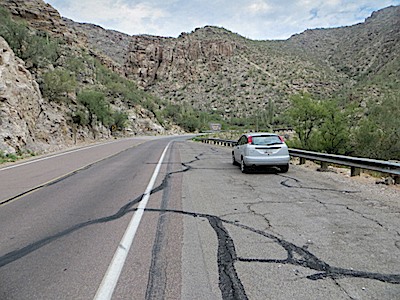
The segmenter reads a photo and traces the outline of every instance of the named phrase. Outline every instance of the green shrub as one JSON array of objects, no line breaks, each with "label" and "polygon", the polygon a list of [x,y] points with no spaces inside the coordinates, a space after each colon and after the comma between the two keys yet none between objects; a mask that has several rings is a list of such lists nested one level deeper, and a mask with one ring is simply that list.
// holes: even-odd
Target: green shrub
[{"label": "green shrub", "polygon": [[78,94],[77,98],[79,102],[87,108],[89,113],[89,123],[92,127],[96,116],[98,121],[102,123],[104,126],[108,126],[112,125],[112,121],[110,105],[105,98],[104,94],[100,92],[91,90],[85,90]]},{"label": "green shrub", "polygon": [[36,68],[41,67],[45,67],[48,65],[54,65],[59,57],[59,51],[60,41],[56,40],[50,38],[47,33],[41,32],[37,32],[36,35],[29,35],[26,48],[23,52],[21,58],[25,61],[32,64],[32,66]]},{"label": "green shrub", "polygon": [[17,56],[22,58],[23,48],[27,41],[29,37],[29,31],[26,25],[21,23],[14,22],[11,17],[10,13],[4,8],[0,7],[0,34],[7,42]]},{"label": "green shrub", "polygon": [[76,76],[84,69],[85,65],[85,59],[82,57],[70,57],[66,60],[65,67],[65,68],[71,72],[75,73]]},{"label": "green shrub", "polygon": [[73,123],[79,126],[84,126],[88,125],[89,120],[86,112],[80,109],[78,110],[72,114],[71,118],[72,118]]},{"label": "green shrub", "polygon": [[59,69],[55,69],[57,70],[50,71],[44,74],[43,79],[42,93],[44,97],[51,101],[61,101],[66,99],[68,93],[76,91],[77,84],[75,76],[69,72],[65,70]]},{"label": "green shrub", "polygon": [[6,154],[2,151],[0,151],[0,165],[1,163],[10,162],[16,162],[14,161],[18,160],[18,156],[15,154],[11,154],[13,153]]},{"label": "green shrub", "polygon": [[126,113],[118,111],[116,111],[112,114],[113,124],[114,125],[116,130],[122,130],[126,128],[126,124],[128,120],[128,116]]}]

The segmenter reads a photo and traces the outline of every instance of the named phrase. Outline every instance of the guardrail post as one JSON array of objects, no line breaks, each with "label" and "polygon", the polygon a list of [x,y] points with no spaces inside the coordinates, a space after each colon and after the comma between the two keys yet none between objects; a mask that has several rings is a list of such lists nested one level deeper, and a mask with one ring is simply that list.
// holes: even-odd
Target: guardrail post
[{"label": "guardrail post", "polygon": [[355,176],[359,176],[361,173],[361,169],[356,167],[351,167],[351,177]]},{"label": "guardrail post", "polygon": [[393,177],[395,184],[400,184],[400,176],[395,176]]},{"label": "guardrail post", "polygon": [[300,157],[300,161],[299,164],[302,165],[306,163],[306,159],[302,157]]},{"label": "guardrail post", "polygon": [[321,161],[320,163],[322,171],[323,170],[328,170],[329,163]]}]

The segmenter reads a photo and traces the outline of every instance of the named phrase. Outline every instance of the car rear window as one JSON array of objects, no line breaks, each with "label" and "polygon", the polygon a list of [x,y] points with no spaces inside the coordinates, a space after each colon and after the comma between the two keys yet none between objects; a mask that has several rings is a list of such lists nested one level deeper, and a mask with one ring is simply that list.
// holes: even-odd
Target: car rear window
[{"label": "car rear window", "polygon": [[253,136],[252,139],[252,144],[257,145],[267,145],[278,144],[282,144],[282,142],[279,136]]}]

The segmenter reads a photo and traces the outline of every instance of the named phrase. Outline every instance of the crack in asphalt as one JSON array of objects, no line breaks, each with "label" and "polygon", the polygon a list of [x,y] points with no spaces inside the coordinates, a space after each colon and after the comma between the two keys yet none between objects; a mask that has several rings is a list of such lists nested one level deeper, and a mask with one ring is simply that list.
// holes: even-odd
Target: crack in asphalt
[{"label": "crack in asphalt", "polygon": [[[311,280],[318,280],[327,278],[336,279],[347,277],[370,279],[393,284],[400,284],[400,274],[386,274],[375,272],[368,272],[331,266],[310,252],[307,245],[300,247],[281,238],[275,235],[238,223],[238,221],[230,221],[214,216],[203,214],[169,210],[170,212],[186,214],[195,217],[203,217],[208,219],[214,230],[217,234],[219,246],[218,257],[219,270],[231,270],[232,277],[236,278],[237,274],[233,265],[231,266],[232,261],[269,263],[288,264],[300,266],[319,272],[306,277]],[[287,259],[278,259],[250,258],[236,257],[236,253],[234,243],[227,230],[221,226],[216,227],[215,224],[221,224],[226,223],[255,233],[273,241],[287,251]],[[298,179],[278,174],[276,175],[288,178],[281,182],[282,185],[291,188],[300,188],[323,191],[327,191],[343,193],[358,193],[362,191],[343,190],[309,187],[303,187]],[[220,249],[221,240],[229,244],[230,248],[225,250]],[[292,186],[287,182],[292,179],[300,186]],[[220,255],[228,257],[226,261],[220,259]],[[250,183],[245,183],[250,188],[254,188]],[[221,239],[221,232],[216,230],[222,230],[224,233]],[[249,211],[255,212],[248,206]],[[221,254],[220,251],[224,251],[226,254]],[[382,226],[378,221],[375,222],[379,225]],[[219,266],[222,262],[225,266]],[[223,295],[228,291],[222,291]],[[267,218],[267,224],[270,224]],[[236,279],[240,282],[239,278]],[[213,219],[213,223],[210,222]]]},{"label": "crack in asphalt", "polygon": [[340,283],[336,281],[338,280],[333,279],[333,280],[335,284],[342,292],[346,294],[347,297],[351,300],[359,300],[356,298],[352,297],[348,291],[339,284]]},{"label": "crack in asphalt", "polygon": [[[217,258],[219,277],[219,286],[223,299],[248,299],[245,290],[235,269],[235,262],[249,262],[287,264],[304,267],[319,272],[305,277],[311,280],[319,280],[329,278],[334,280],[347,277],[371,279],[393,284],[400,284],[400,274],[385,274],[374,272],[359,271],[331,266],[313,254],[308,249],[308,245],[301,247],[289,242],[278,236],[241,224],[237,221],[229,221],[213,215],[169,209],[156,209],[146,208],[145,211],[152,212],[162,212],[176,213],[194,217],[207,219],[215,233],[218,241],[218,247]],[[287,259],[246,258],[237,256],[234,241],[223,224],[229,224],[262,236],[274,242],[283,248],[287,253]],[[189,167],[190,163],[199,160],[199,156],[196,159],[182,164],[186,169],[181,172],[184,172],[195,169]],[[320,189],[316,188],[314,189],[341,192],[337,190],[329,189]],[[166,174],[167,181],[172,174]],[[249,183],[247,186],[254,189]],[[349,193],[355,191],[345,191]]]},{"label": "crack in asphalt", "polygon": [[[282,185],[289,188],[293,188],[310,189],[317,190],[332,191],[344,193],[360,193],[361,191],[336,190],[334,189],[325,189],[309,187],[305,187],[301,186],[300,181],[297,179],[292,177],[284,176],[282,177],[287,177],[289,178],[281,182],[281,186]],[[342,204],[325,203],[318,199],[313,199],[316,201],[327,208],[328,205],[332,205],[344,207],[348,210],[360,216],[365,219],[375,223],[376,224],[380,227],[385,229],[388,231],[390,230],[387,228],[381,223],[377,220],[371,217],[369,217],[362,213],[354,209],[349,207],[348,205]],[[288,184],[289,179],[290,180],[294,180],[297,184],[298,182],[299,186],[295,186]]]},{"label": "crack in asphalt", "polygon": [[[282,181],[280,184],[288,188],[294,188],[305,189],[323,191],[327,191],[343,193],[351,194],[352,193],[360,193],[361,191],[346,190],[342,190],[325,188],[312,187],[302,186],[299,180],[291,177],[280,175],[279,176],[287,178],[287,179]],[[294,180],[298,185],[299,186],[289,184],[288,182],[291,180]]]},{"label": "crack in asphalt", "polygon": [[44,183],[27,190],[9,198],[5,199],[0,202],[0,206],[10,202],[21,197],[31,193],[38,190],[42,188],[51,186],[68,178],[80,172],[88,169],[98,162],[95,162],[69,173],[49,182]]},{"label": "crack in asphalt", "polygon": [[260,217],[265,221],[266,225],[265,230],[270,229],[272,227],[270,221],[266,216],[267,215],[256,212],[256,210],[251,207],[254,205],[256,205],[264,202],[266,201],[257,201],[259,202],[252,203],[248,203],[247,206],[248,211],[254,215],[254,216],[258,216]]},{"label": "crack in asphalt", "polygon": [[[216,233],[219,240],[218,264],[224,264],[219,269],[231,271],[231,276],[237,274],[231,267],[232,261],[282,264],[289,264],[303,267],[319,272],[305,277],[311,280],[319,280],[327,278],[336,279],[347,277],[351,277],[378,280],[382,282],[394,284],[400,284],[400,274],[386,274],[375,272],[360,271],[331,266],[313,254],[304,247],[300,247],[277,236],[251,227],[237,222],[221,219],[220,217],[208,214],[169,209],[163,210],[158,209],[146,208],[145,211],[152,212],[158,212],[162,211],[172,213],[176,213],[194,217],[207,219]],[[225,223],[259,235],[271,240],[283,248],[287,253],[287,259],[250,258],[237,257],[234,243],[227,230],[223,225]],[[219,248],[222,241],[229,245],[228,246]],[[220,255],[226,259],[219,259]]]},{"label": "crack in asphalt", "polygon": [[234,264],[237,259],[237,256],[233,240],[226,229],[223,225],[222,219],[214,216],[206,216],[211,226],[214,230],[217,236],[218,244],[217,258],[219,274],[219,287],[221,291],[223,299],[248,299],[244,288],[236,271]]},{"label": "crack in asphalt", "polygon": [[0,268],[25,256],[63,237],[73,233],[83,228],[93,225],[105,223],[113,221],[121,218],[127,214],[131,212],[136,211],[136,209],[132,209],[132,207],[140,202],[145,194],[143,194],[132,200],[122,207],[116,213],[112,215],[81,223],[75,225],[60,232],[50,236],[42,239],[17,250],[12,251],[0,257]]},{"label": "crack in asphalt", "polygon": [[[165,247],[167,233],[166,231],[169,221],[168,215],[164,212],[159,212],[155,238],[153,243],[150,268],[146,290],[145,299],[164,299],[167,283],[167,262],[165,258],[163,250]],[[171,173],[172,164],[168,163],[167,166],[167,175],[164,179],[162,184],[163,188],[162,187],[163,193],[160,208],[164,209],[168,208],[170,189],[167,178],[171,177]],[[171,150],[169,153],[169,157],[171,157]]]},{"label": "crack in asphalt", "polygon": [[314,280],[318,280],[326,278],[330,278],[335,279],[347,277],[353,277],[378,280],[383,282],[395,284],[400,284],[400,274],[385,274],[374,272],[357,271],[355,270],[331,266],[319,258],[303,247],[297,246],[274,235],[252,228],[248,226],[228,221],[224,221],[226,222],[265,237],[272,240],[286,250],[287,254],[287,259],[274,259],[252,258],[238,258],[239,261],[250,262],[268,263],[289,264],[303,267],[320,272],[306,277],[309,279]]}]

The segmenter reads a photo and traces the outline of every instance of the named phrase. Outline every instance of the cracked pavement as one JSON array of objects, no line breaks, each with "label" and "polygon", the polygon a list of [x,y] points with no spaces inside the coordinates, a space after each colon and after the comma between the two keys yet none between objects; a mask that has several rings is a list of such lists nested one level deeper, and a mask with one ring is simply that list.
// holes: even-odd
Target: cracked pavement
[{"label": "cracked pavement", "polygon": [[[218,147],[187,141],[175,142],[171,146],[165,166],[151,192],[153,204],[145,209],[149,224],[141,226],[147,239],[137,240],[138,249],[148,256],[149,267],[142,269],[140,285],[144,287],[142,297],[136,285],[139,264],[132,263],[126,267],[127,279],[134,281],[121,285],[145,299],[400,299],[400,263],[398,259],[400,252],[400,190],[360,183],[356,180],[329,172],[322,173],[292,165],[288,173],[281,174],[271,169],[243,175],[238,167],[231,165],[230,148]],[[22,247],[12,247],[0,257],[0,268],[4,267],[4,278],[8,278],[7,268],[15,265],[73,235],[77,235],[102,226],[103,230],[112,226],[137,210],[137,204],[142,200],[143,195],[128,196],[110,210],[79,222],[71,222],[29,243],[21,243]],[[45,187],[52,188],[79,175],[81,170],[50,183]],[[131,255],[135,258],[138,253],[133,250]],[[101,162],[92,166],[102,167]],[[132,294],[123,292],[117,296]],[[104,168],[109,169],[109,165],[104,164]],[[144,260],[138,260],[142,266]]]},{"label": "cracked pavement", "polygon": [[[399,299],[400,292],[399,229],[400,203],[398,190],[390,193],[379,192],[376,186],[357,184],[339,174],[317,172],[292,165],[288,173],[284,175],[268,169],[254,174],[242,174],[238,168],[231,165],[229,148],[187,142],[179,144],[181,159],[191,169],[183,174],[183,213],[193,218],[185,217],[184,251],[183,271],[202,265],[206,269],[192,272],[196,279],[184,279],[183,298],[197,295],[193,291],[195,285],[203,286],[208,299]],[[197,245],[196,249],[189,245]]]}]

